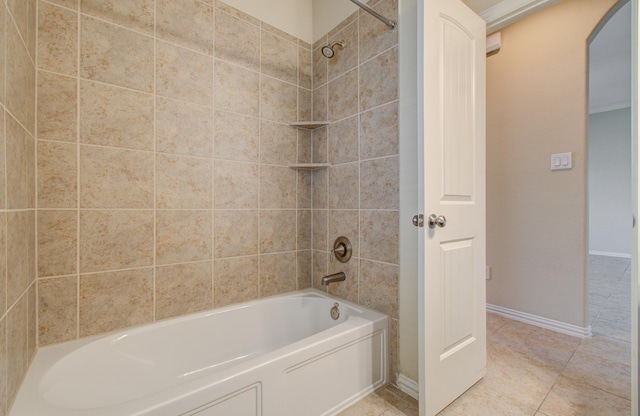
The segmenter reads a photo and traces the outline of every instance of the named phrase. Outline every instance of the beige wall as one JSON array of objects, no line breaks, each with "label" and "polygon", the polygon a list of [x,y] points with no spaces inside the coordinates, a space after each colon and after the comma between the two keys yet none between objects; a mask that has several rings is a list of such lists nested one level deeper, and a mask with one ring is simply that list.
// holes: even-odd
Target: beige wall
[{"label": "beige wall", "polygon": [[[487,283],[487,303],[585,327],[586,204],[587,38],[616,0],[566,0],[502,29],[502,51],[487,60],[487,264],[492,266],[492,280]],[[550,154],[561,152],[573,152],[573,170],[550,172]]]},{"label": "beige wall", "polygon": [[[313,133],[313,159],[317,162],[328,162],[332,165],[329,169],[313,173],[313,274],[314,287],[321,288],[319,281],[324,274],[345,271],[348,280],[329,286],[329,292],[388,314],[391,318],[390,369],[393,383],[398,369],[398,298],[399,260],[398,239],[399,217],[398,98],[398,30],[391,31],[383,24],[366,13],[357,11],[314,43],[313,53],[313,115],[315,120],[330,120],[330,125]],[[342,235],[348,237],[353,243],[353,258],[345,264],[330,260],[329,252],[335,239]],[[397,0],[382,0],[374,4],[377,11],[393,19],[397,18]],[[346,40],[344,50],[337,50],[334,58],[328,59],[321,55],[320,47],[337,40]]]},{"label": "beige wall", "polygon": [[36,88],[35,76],[36,38],[36,0],[4,1],[0,2],[0,115],[0,415],[7,415],[36,349],[35,218],[36,195],[35,188],[35,116]]},{"label": "beige wall", "polygon": [[287,164],[311,160],[310,134],[288,127],[289,122],[311,118],[311,45],[218,1],[174,0],[119,2],[116,10],[105,1],[84,0],[80,11],[76,0],[39,1],[37,160],[39,344],[44,345],[311,286],[311,221],[310,174],[293,171]]}]

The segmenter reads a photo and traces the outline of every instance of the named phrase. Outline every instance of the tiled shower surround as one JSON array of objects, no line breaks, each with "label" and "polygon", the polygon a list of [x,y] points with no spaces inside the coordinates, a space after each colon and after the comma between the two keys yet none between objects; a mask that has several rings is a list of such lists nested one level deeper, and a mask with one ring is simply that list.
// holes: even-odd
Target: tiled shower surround
[{"label": "tiled shower surround", "polygon": [[[397,370],[398,296],[398,199],[397,34],[368,15],[357,12],[312,46],[217,0],[0,0],[0,66],[0,97],[3,127],[0,137],[0,247],[0,416],[8,413],[36,347],[311,286],[319,287],[322,274],[345,270],[348,281],[331,286],[331,292],[392,315],[391,374]],[[329,246],[338,235],[346,235],[354,243],[354,256],[348,264],[329,261]],[[313,133],[289,127],[289,122],[328,118],[332,124]],[[326,171],[296,172],[288,164],[328,160],[333,166]],[[338,38],[348,43],[331,61],[321,56],[318,47]],[[397,15],[396,0],[382,0],[376,7],[392,17]]]}]

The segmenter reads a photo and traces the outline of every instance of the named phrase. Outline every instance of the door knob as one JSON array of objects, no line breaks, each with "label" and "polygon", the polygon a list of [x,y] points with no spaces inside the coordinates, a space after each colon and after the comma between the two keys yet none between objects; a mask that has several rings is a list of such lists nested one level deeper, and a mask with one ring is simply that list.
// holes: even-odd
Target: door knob
[{"label": "door knob", "polygon": [[434,214],[431,214],[428,219],[428,222],[429,228],[433,229],[437,226],[441,228],[445,227],[447,222],[446,217],[442,216],[443,215],[438,216]]}]

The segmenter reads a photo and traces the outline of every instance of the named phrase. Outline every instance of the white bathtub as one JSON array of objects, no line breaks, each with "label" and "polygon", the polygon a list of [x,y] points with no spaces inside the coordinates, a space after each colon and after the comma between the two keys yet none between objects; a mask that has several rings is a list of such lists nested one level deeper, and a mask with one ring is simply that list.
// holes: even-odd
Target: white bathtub
[{"label": "white bathtub", "polygon": [[[388,316],[338,299],[334,299],[316,290],[310,289],[151,324],[102,336],[41,348],[30,368],[11,412],[11,416],[123,416],[127,415],[270,416],[306,416],[335,414],[388,381],[387,341],[388,333]],[[329,314],[335,302],[339,303],[340,317],[334,321]]]}]

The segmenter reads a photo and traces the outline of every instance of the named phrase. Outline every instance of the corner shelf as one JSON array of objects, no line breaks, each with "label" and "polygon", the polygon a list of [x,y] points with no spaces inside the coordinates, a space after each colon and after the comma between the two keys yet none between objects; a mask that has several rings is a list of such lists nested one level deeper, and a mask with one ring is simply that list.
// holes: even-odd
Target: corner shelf
[{"label": "corner shelf", "polygon": [[331,165],[328,163],[298,163],[300,164],[295,164],[289,165],[290,168],[298,170],[307,171],[311,171],[328,168]]},{"label": "corner shelf", "polygon": [[331,123],[328,121],[307,121],[303,122],[298,122],[290,123],[290,126],[303,129],[310,130],[314,130],[328,125]]}]

